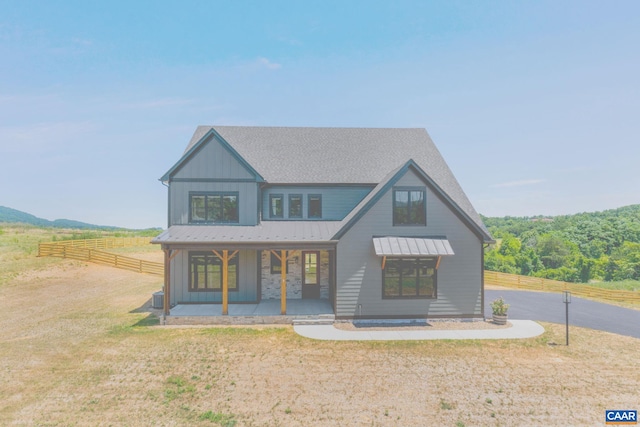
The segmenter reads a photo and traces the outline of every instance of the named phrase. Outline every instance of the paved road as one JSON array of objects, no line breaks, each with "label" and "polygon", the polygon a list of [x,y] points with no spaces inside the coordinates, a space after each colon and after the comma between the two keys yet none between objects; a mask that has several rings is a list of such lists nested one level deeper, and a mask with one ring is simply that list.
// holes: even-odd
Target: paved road
[{"label": "paved road", "polygon": [[[572,296],[572,301],[569,305],[569,324],[633,337],[640,338],[640,310],[628,309],[608,304],[596,302]],[[485,316],[490,317],[491,313],[490,302],[501,296],[510,306],[508,314],[510,319],[526,319],[565,324],[565,305],[562,301],[562,294],[558,293],[534,292],[510,290],[485,290]]]}]

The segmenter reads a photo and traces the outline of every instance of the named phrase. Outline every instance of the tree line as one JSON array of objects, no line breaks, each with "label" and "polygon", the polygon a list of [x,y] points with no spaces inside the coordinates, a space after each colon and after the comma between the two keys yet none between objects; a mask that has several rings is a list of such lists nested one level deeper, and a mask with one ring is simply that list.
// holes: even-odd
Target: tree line
[{"label": "tree line", "polygon": [[485,269],[495,271],[540,277],[570,282],[587,283],[591,280],[610,281],[631,280],[640,280],[640,205],[634,205],[600,212],[550,217],[504,217],[500,218],[482,217],[497,243],[488,247],[485,251]]}]

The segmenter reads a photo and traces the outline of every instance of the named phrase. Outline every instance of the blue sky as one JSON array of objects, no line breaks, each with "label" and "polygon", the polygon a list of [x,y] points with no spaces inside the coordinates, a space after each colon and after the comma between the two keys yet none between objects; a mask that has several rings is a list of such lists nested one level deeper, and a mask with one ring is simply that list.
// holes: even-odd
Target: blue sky
[{"label": "blue sky", "polygon": [[50,219],[69,218],[93,223],[138,228],[166,225],[166,189],[157,179],[179,159],[197,124],[281,126],[426,127],[479,213],[490,216],[552,215],[601,210],[640,203],[640,2],[634,1],[441,1],[200,1],[0,1],[0,204]]}]

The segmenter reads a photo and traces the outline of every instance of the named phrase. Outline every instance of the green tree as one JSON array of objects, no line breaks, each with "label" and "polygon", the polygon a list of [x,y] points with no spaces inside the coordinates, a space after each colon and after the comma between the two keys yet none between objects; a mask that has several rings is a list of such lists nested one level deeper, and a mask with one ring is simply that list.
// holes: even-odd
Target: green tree
[{"label": "green tree", "polygon": [[496,250],[490,250],[485,256],[485,268],[488,270],[514,274],[518,273],[514,257],[510,256],[505,256],[501,254]]},{"label": "green tree", "polygon": [[519,270],[519,274],[526,275],[533,275],[533,273],[543,270],[544,266],[541,261],[539,257],[533,248],[523,248],[520,253],[516,256],[515,260],[517,269]]},{"label": "green tree", "polygon": [[599,212],[549,217],[524,217],[482,218],[500,244],[485,253],[486,268],[498,271],[513,272],[520,274],[554,278],[561,280],[587,282],[593,279],[605,280],[640,279],[637,244],[640,244],[640,204]]},{"label": "green tree", "polygon": [[521,247],[521,243],[519,239],[513,235],[507,232],[503,237],[500,243],[499,249],[498,250],[501,255],[515,257],[520,253]]},{"label": "green tree", "polygon": [[640,243],[630,242],[625,242],[620,247],[613,251],[606,269],[605,279],[615,281],[629,279],[640,280]]},{"label": "green tree", "polygon": [[554,269],[562,267],[566,259],[571,253],[570,243],[557,234],[553,233],[546,233],[548,234],[541,235],[537,244],[537,252],[546,269]]}]

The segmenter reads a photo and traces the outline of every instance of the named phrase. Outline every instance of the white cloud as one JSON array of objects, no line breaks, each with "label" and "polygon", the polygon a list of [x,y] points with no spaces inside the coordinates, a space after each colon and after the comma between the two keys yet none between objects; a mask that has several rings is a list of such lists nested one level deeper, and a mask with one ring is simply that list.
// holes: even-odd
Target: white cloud
[{"label": "white cloud", "polygon": [[275,39],[276,40],[283,43],[293,46],[302,46],[303,44],[300,40],[281,36],[276,36]]},{"label": "white cloud", "polygon": [[525,180],[513,181],[502,183],[492,185],[491,187],[496,188],[504,188],[517,187],[533,185],[539,184],[545,182],[545,180],[541,179],[528,179],[530,180]]},{"label": "white cloud", "polygon": [[268,59],[263,57],[258,57],[257,61],[257,64],[268,69],[273,70],[279,69],[283,66],[282,65],[278,63],[272,62]]},{"label": "white cloud", "polygon": [[193,101],[189,99],[177,98],[160,98],[158,99],[152,99],[150,100],[127,104],[124,106],[127,108],[141,109],[154,108],[158,108],[180,106],[188,105],[193,103]]},{"label": "white cloud", "polygon": [[47,151],[53,151],[71,145],[77,141],[79,136],[83,136],[96,131],[98,127],[95,123],[86,121],[80,122],[65,122],[56,122],[36,123],[31,125],[7,127],[0,127],[0,152],[9,153],[33,153]]},{"label": "white cloud", "polygon": [[78,38],[72,38],[71,41],[73,43],[80,46],[84,46],[87,47],[93,45],[93,43],[91,40]]}]

